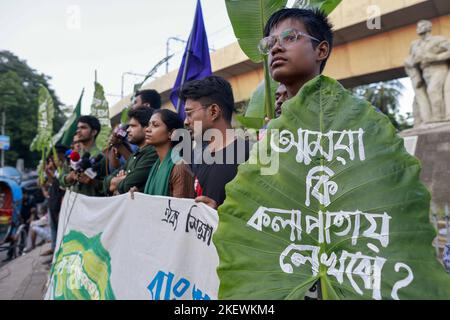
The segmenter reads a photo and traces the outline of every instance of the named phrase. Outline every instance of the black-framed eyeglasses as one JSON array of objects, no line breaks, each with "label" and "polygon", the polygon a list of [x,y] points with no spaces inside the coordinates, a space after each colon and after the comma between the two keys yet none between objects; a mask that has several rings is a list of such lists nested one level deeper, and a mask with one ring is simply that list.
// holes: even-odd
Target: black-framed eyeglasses
[{"label": "black-framed eyeglasses", "polygon": [[266,37],[260,40],[258,47],[259,51],[266,56],[272,49],[275,46],[277,39],[280,46],[284,47],[295,42],[302,37],[305,37],[318,42],[322,42],[320,40],[303,32],[292,29],[286,29],[280,34],[276,36],[274,35]]},{"label": "black-framed eyeglasses", "polygon": [[194,109],[186,110],[185,109],[185,114],[186,118],[190,118],[195,111],[202,109],[206,109],[210,106],[212,105],[205,106],[203,105]]}]

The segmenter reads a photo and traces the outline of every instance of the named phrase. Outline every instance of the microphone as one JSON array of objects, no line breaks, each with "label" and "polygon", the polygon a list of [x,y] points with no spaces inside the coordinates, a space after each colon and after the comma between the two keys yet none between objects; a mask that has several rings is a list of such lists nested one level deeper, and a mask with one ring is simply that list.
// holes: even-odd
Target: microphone
[{"label": "microphone", "polygon": [[65,156],[66,159],[70,159],[70,156],[73,151],[74,150],[70,149],[66,151],[64,156]]},{"label": "microphone", "polygon": [[79,170],[80,172],[84,172],[87,169],[91,167],[91,163],[89,157],[90,159],[90,154],[91,153],[87,152],[85,153],[84,153],[80,161]]},{"label": "microphone", "polygon": [[101,153],[94,158],[89,159],[90,165],[84,172],[89,178],[94,179],[97,175],[100,169],[101,161],[103,159],[103,155]]},{"label": "microphone", "polygon": [[78,171],[80,170],[80,166],[81,162],[79,153],[76,151],[72,151],[69,156],[70,162],[70,166],[74,171]]}]

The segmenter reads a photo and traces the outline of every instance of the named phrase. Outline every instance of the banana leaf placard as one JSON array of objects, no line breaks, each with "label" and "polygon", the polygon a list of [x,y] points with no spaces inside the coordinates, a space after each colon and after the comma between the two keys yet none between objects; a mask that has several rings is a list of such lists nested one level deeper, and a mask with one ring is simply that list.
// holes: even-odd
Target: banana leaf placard
[{"label": "banana leaf placard", "polygon": [[[236,178],[226,186],[226,200],[219,210],[219,227],[213,238],[220,258],[218,273],[220,280],[219,299],[303,299],[309,288],[318,280],[322,299],[450,299],[450,277],[437,259],[432,241],[436,234],[429,221],[430,194],[419,179],[421,163],[405,150],[403,142],[386,116],[378,112],[367,102],[353,96],[336,81],[324,76],[318,76],[306,84],[297,95],[283,104],[281,118],[271,121],[265,138],[253,147],[249,161],[240,166]],[[261,152],[265,150],[272,161],[262,162]]]},{"label": "banana leaf placard", "polygon": [[97,137],[96,142],[97,147],[101,150],[107,147],[108,141],[109,136],[111,132],[111,124],[109,116],[109,108],[107,100],[106,101],[104,90],[101,84],[95,81],[95,89],[94,94],[93,101],[91,105],[91,115],[97,117],[101,125],[101,129],[100,133]]},{"label": "banana leaf placard", "polygon": [[54,104],[51,96],[46,87],[40,85],[38,96],[38,101],[39,105],[38,110],[38,116],[37,135],[33,140],[30,146],[30,151],[37,151],[44,152],[50,148],[52,139],[53,129],[54,108]]},{"label": "banana leaf placard", "polygon": [[41,153],[41,160],[40,164],[37,169],[40,184],[44,182],[44,165],[43,165],[45,158],[49,152],[53,149],[55,154],[54,146],[52,143],[53,127],[54,109],[54,105],[53,100],[49,92],[45,86],[40,85],[38,96],[38,117],[37,134],[30,145],[30,151],[37,151]]}]

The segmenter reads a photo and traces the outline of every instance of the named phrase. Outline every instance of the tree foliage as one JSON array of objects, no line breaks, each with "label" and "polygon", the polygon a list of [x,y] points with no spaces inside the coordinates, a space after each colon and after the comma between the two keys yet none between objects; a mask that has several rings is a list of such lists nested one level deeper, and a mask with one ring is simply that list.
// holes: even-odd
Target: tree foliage
[{"label": "tree foliage", "polygon": [[380,82],[356,87],[350,90],[354,94],[368,101],[386,115],[387,115],[390,120],[396,129],[400,131],[411,127],[409,120],[412,114],[409,114],[405,117],[399,113],[400,109],[399,99],[402,94],[404,87],[399,80],[390,80],[392,81]]},{"label": "tree foliage", "polygon": [[35,167],[40,159],[40,154],[36,152],[29,152],[29,146],[37,132],[38,98],[39,86],[42,85],[48,88],[53,100],[55,108],[55,116],[53,122],[53,127],[57,132],[67,118],[61,110],[62,105],[55,93],[49,86],[50,77],[44,74],[40,73],[28,66],[27,62],[19,59],[16,55],[8,51],[0,51],[0,118],[2,111],[5,111],[6,119],[5,134],[10,136],[11,142],[11,149],[7,151],[5,155],[6,165],[14,166],[17,159],[20,158],[24,159],[26,167]]}]

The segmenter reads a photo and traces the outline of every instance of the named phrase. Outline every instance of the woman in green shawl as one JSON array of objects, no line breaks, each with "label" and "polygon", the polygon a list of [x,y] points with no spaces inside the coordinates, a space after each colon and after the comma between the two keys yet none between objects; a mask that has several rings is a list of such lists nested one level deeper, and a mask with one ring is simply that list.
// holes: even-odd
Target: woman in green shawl
[{"label": "woman in green shawl", "polygon": [[194,178],[189,166],[177,155],[173,154],[173,147],[177,144],[170,140],[173,133],[176,129],[184,128],[183,122],[175,112],[165,109],[158,109],[153,114],[145,131],[146,142],[155,147],[159,159],[153,166],[150,172],[144,191],[145,194],[167,196],[181,198],[194,198]]}]

